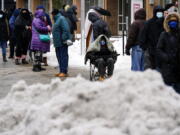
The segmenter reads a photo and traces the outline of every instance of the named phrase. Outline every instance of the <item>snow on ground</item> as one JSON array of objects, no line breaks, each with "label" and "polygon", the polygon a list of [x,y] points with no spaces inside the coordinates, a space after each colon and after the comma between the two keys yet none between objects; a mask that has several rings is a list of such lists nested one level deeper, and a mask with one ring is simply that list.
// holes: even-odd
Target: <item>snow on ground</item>
[{"label": "snow on ground", "polygon": [[[19,82],[13,86],[9,94],[4,99],[0,100],[0,135],[179,135],[180,131],[180,96],[176,94],[172,88],[165,86],[159,73],[150,70],[142,73],[140,72],[130,72],[130,57],[122,56],[122,51],[121,39],[114,40],[114,44],[117,50],[121,55],[116,64],[116,69],[113,77],[103,82],[91,82],[79,76],[76,78],[69,78],[65,81],[61,81],[60,79],[55,79],[49,84],[37,84],[29,86],[23,81]],[[76,44],[70,48],[70,66],[78,66],[84,68],[89,67],[84,65],[84,58],[80,53],[79,41],[76,41]],[[55,55],[55,52],[48,55],[49,63],[53,66],[57,66]]]},{"label": "snow on ground", "polygon": [[51,84],[43,85],[41,84],[28,86],[24,81],[22,81],[14,85],[7,97],[0,101],[0,134],[3,135],[179,135],[180,131],[180,96],[175,93],[172,89],[164,85],[160,75],[158,73],[151,71],[147,71],[144,73],[136,73],[128,71],[118,71],[112,78],[102,83],[100,82],[91,82],[80,77],[68,79],[67,81],[61,81],[58,79],[52,80]]}]

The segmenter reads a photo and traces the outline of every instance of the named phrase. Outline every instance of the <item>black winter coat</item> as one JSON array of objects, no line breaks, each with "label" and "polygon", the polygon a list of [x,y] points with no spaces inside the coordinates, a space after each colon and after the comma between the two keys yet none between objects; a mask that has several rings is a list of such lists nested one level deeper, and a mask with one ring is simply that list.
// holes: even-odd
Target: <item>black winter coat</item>
[{"label": "black winter coat", "polygon": [[0,41],[8,41],[9,39],[9,33],[10,35],[9,31],[9,27],[7,19],[5,13],[2,11],[0,11],[0,14],[3,14],[3,18],[0,19]]},{"label": "black winter coat", "polygon": [[160,72],[161,72],[163,77],[166,84],[169,84],[178,82],[179,78],[180,78],[179,74],[180,68],[179,62],[180,46],[180,42],[178,33],[177,31],[175,32],[163,32],[160,37],[157,47],[157,59],[159,63],[160,61]]},{"label": "black winter coat", "polygon": [[[32,19],[28,10],[26,9],[22,9],[20,13],[15,22],[15,35],[16,33],[17,37],[20,37],[24,39],[29,40],[31,39],[31,36],[32,34],[30,29],[26,29],[26,26],[31,26],[32,24]],[[25,10],[27,11],[27,15],[25,17],[22,15],[22,11]]]},{"label": "black winter coat", "polygon": [[132,23],[128,32],[128,37],[126,47],[127,50],[131,49],[133,46],[138,45],[139,45],[139,41],[137,40],[140,38],[138,38],[140,35],[141,30],[143,29],[146,17],[146,13],[144,9],[142,9],[138,10],[135,14],[135,21]]},{"label": "black winter coat", "polygon": [[140,34],[139,43],[142,49],[144,50],[148,50],[150,55],[151,57],[151,55],[155,56],[156,52],[156,49],[159,37],[160,37],[161,32],[165,31],[164,30],[163,25],[164,18],[159,19],[156,17],[156,13],[159,11],[163,12],[163,8],[162,8],[159,6],[158,6],[154,8],[153,17],[152,19],[151,19],[146,22],[142,31]]},{"label": "black winter coat", "polygon": [[106,22],[99,17],[98,16],[97,14],[92,12],[93,13],[89,13],[88,19],[92,22],[93,34],[94,39],[95,41],[98,37],[99,36],[103,34],[104,35],[108,37],[108,39],[111,35],[111,33],[108,26]]}]

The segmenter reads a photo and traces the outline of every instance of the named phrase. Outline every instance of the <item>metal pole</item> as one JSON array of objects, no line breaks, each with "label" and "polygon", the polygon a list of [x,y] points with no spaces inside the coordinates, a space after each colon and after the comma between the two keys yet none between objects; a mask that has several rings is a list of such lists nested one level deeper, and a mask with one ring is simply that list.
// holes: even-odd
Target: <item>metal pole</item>
[{"label": "metal pole", "polygon": [[1,0],[1,10],[4,11],[4,0]]},{"label": "metal pole", "polygon": [[124,33],[124,0],[122,0],[122,43],[123,47],[122,45],[123,52],[123,56],[125,54],[124,47],[125,46],[124,43],[125,45],[124,40],[125,40],[124,37],[125,36]]},{"label": "metal pole", "polygon": [[81,0],[81,55],[85,53],[85,0]]}]

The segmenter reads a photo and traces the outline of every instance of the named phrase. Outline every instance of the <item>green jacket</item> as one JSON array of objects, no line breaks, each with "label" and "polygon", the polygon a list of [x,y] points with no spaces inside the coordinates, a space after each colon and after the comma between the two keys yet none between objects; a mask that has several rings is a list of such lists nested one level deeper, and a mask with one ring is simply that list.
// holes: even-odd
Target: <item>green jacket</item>
[{"label": "green jacket", "polygon": [[97,52],[101,51],[100,50],[100,46],[99,42],[102,36],[104,36],[106,38],[107,46],[109,50],[109,51],[114,52],[114,46],[113,45],[105,35],[101,35],[93,42],[92,42],[88,48],[87,53],[92,51]]},{"label": "green jacket", "polygon": [[71,35],[69,26],[67,21],[66,18],[59,13],[60,14],[58,14],[54,17],[55,23],[53,26],[52,31],[54,46],[55,47],[59,47],[63,45],[64,45],[63,42],[69,39],[71,39]]}]

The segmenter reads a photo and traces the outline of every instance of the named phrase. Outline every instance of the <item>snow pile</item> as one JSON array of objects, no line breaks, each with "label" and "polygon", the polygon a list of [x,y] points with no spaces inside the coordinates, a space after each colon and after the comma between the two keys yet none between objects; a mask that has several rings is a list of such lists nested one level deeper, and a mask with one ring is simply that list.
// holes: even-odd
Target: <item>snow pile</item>
[{"label": "snow pile", "polygon": [[6,98],[0,101],[0,134],[3,135],[179,135],[180,131],[180,96],[175,93],[171,88],[164,85],[160,75],[153,71],[146,71],[145,73],[141,73],[122,71],[124,72],[117,72],[114,77],[101,83],[102,82],[90,82],[80,77],[68,79],[67,81],[62,82],[58,79],[52,81],[51,84],[45,85],[40,84],[29,86],[24,82],[22,81],[13,86],[11,91]]}]

